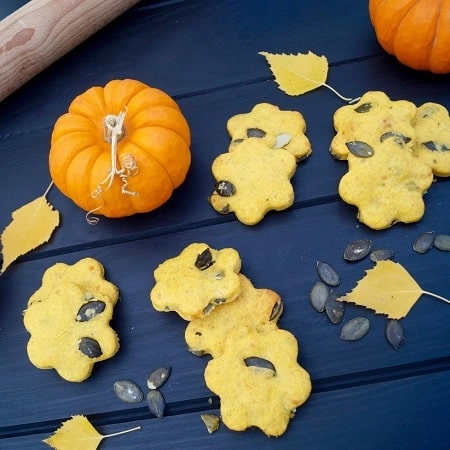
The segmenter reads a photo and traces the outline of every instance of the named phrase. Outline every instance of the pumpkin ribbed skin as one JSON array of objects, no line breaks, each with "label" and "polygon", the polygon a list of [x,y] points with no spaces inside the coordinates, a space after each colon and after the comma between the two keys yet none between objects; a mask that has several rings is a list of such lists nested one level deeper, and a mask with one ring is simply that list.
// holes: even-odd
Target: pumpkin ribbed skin
[{"label": "pumpkin ribbed skin", "polygon": [[439,74],[450,73],[450,0],[369,0],[369,7],[370,18],[376,34],[377,39],[385,51],[393,55],[403,64],[416,70],[425,70]]},{"label": "pumpkin ribbed skin", "polygon": [[[164,92],[135,80],[111,80],[105,87],[92,87],[74,99],[70,105],[67,113],[58,118],[53,129],[49,157],[49,169],[53,181],[63,194],[70,198],[82,209],[109,217],[122,217],[153,210],[168,200],[174,191],[185,179],[191,162],[189,126],[175,101]],[[116,151],[118,169],[123,168],[123,157],[131,157],[136,169],[126,175],[126,186],[119,174],[113,177],[112,184],[108,187],[108,182],[101,184],[111,171],[111,142],[105,140],[104,118],[108,115],[116,115],[125,111],[123,126],[124,134],[118,140]],[[135,195],[122,192],[123,188]]]}]

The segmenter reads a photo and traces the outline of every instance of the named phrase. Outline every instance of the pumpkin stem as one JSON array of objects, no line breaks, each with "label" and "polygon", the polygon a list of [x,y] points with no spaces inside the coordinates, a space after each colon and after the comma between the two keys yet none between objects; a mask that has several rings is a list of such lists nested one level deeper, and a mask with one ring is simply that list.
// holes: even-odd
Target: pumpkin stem
[{"label": "pumpkin stem", "polygon": [[[125,154],[121,155],[121,162],[118,161],[117,152],[117,145],[125,133],[124,126],[123,126],[126,114],[126,108],[117,115],[109,114],[104,119],[104,137],[105,141],[111,144],[111,151],[110,156],[111,162],[111,166],[105,179],[100,182],[91,194],[92,198],[102,198],[103,190],[103,185],[107,184],[105,190],[110,189],[115,177],[118,176],[122,182],[121,193],[128,195],[137,196],[138,193],[127,189],[128,183],[128,177],[137,175],[138,171],[138,167],[132,154]],[[101,209],[102,205],[86,213],[86,218],[89,224],[94,224],[98,222],[98,218],[94,218],[88,217],[94,212]]]}]

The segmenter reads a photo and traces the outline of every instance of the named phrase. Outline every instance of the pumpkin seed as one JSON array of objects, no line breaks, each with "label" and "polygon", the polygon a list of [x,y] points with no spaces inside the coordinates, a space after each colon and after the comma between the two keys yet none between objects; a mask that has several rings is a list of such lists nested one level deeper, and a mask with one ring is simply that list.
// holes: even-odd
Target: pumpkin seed
[{"label": "pumpkin seed", "polygon": [[340,283],[340,278],[338,274],[334,268],[330,264],[321,261],[317,261],[316,266],[318,275],[323,282],[330,286],[338,286]]},{"label": "pumpkin seed", "polygon": [[350,141],[345,143],[350,152],[354,155],[361,158],[366,158],[370,157],[374,155],[374,151],[372,147],[368,144],[362,141]]},{"label": "pumpkin seed", "polygon": [[359,339],[366,335],[369,330],[370,326],[370,322],[367,318],[363,317],[355,317],[346,323],[343,327],[341,331],[341,336],[340,334],[341,339],[349,341],[354,341]]},{"label": "pumpkin seed", "polygon": [[150,390],[147,395],[147,404],[149,409],[152,414],[158,418],[163,418],[165,411],[165,401],[163,395],[157,390]]},{"label": "pumpkin seed", "polygon": [[195,262],[195,266],[201,271],[205,270],[211,266],[214,262],[212,259],[212,254],[210,250],[210,248],[206,248],[202,253],[198,254]]},{"label": "pumpkin seed", "polygon": [[89,321],[91,319],[104,311],[106,304],[102,301],[89,301],[81,306],[78,312],[76,317],[76,321],[83,322]]},{"label": "pumpkin seed", "polygon": [[356,108],[354,110],[355,112],[360,113],[366,113],[370,111],[374,105],[372,103],[368,102],[360,105]]},{"label": "pumpkin seed", "polygon": [[96,358],[102,355],[103,354],[100,345],[95,339],[87,337],[83,337],[79,340],[78,344],[78,348],[82,353],[90,358]]},{"label": "pumpkin seed", "polygon": [[392,259],[394,255],[394,251],[390,249],[386,248],[381,248],[383,249],[377,249],[371,252],[369,256],[370,260],[373,262]]},{"label": "pumpkin seed", "polygon": [[326,303],[325,308],[326,314],[331,323],[336,324],[340,323],[344,316],[345,310],[344,303],[337,300],[337,294],[333,291],[331,291]]},{"label": "pumpkin seed", "polygon": [[380,142],[384,142],[387,139],[392,137],[402,144],[407,143],[411,141],[411,138],[410,138],[399,132],[391,131],[390,131],[381,135],[380,140]]},{"label": "pumpkin seed", "polygon": [[144,396],[142,391],[138,385],[131,381],[127,380],[121,380],[115,382],[113,386],[114,391],[117,396],[122,402],[134,404],[139,403],[143,400]]},{"label": "pumpkin seed", "polygon": [[419,253],[423,254],[429,251],[433,246],[433,245],[435,238],[435,232],[431,231],[432,232],[426,232],[417,237],[413,245],[413,250]]},{"label": "pumpkin seed", "polygon": [[273,147],[275,149],[283,148],[284,147],[292,140],[292,136],[288,133],[281,133],[277,135],[275,139],[275,143]]},{"label": "pumpkin seed", "polygon": [[251,137],[262,138],[266,135],[266,132],[265,131],[258,128],[248,128],[247,131],[247,137]]},{"label": "pumpkin seed", "polygon": [[319,281],[315,283],[310,292],[310,301],[313,307],[316,311],[321,312],[325,311],[325,306],[330,293],[330,289],[328,285],[323,282]]},{"label": "pumpkin seed", "polygon": [[284,305],[281,299],[279,299],[275,304],[272,309],[269,319],[269,321],[275,320],[276,321],[279,319],[282,314],[284,307]]},{"label": "pumpkin seed", "polygon": [[218,429],[220,424],[220,420],[218,416],[211,414],[201,414],[201,418],[205,425],[207,429],[207,430],[210,434],[214,432]]},{"label": "pumpkin seed", "polygon": [[403,328],[398,320],[394,319],[388,319],[386,325],[385,332],[386,338],[390,345],[396,350],[397,350],[403,345],[405,340]]},{"label": "pumpkin seed", "polygon": [[151,373],[147,379],[147,387],[150,389],[157,389],[163,385],[167,380],[169,376],[171,371],[171,367],[169,366],[164,366],[157,369]]},{"label": "pumpkin seed", "polygon": [[225,180],[219,180],[215,185],[215,191],[221,196],[225,197],[229,197],[235,194],[236,190],[234,185],[230,182]]},{"label": "pumpkin seed", "polygon": [[434,246],[438,249],[444,251],[450,251],[450,235],[442,234],[437,234],[435,237],[434,242]]},{"label": "pumpkin seed", "polygon": [[203,315],[205,316],[209,315],[216,306],[216,304],[212,302],[211,302],[207,304],[207,305],[203,310]]},{"label": "pumpkin seed", "polygon": [[249,357],[244,359],[244,361],[247,367],[253,367],[259,369],[265,369],[270,370],[273,372],[273,376],[276,376],[276,371],[275,367],[269,360],[259,357],[254,356],[256,357]]},{"label": "pumpkin seed", "polygon": [[440,144],[433,141],[430,141],[422,143],[423,146],[429,150],[434,151],[441,151],[441,152],[450,150],[449,146],[448,148],[445,144]]},{"label": "pumpkin seed", "polygon": [[348,261],[355,261],[360,260],[366,257],[369,253],[372,247],[372,243],[371,240],[363,239],[361,240],[357,240],[349,244],[344,251],[344,259]]}]

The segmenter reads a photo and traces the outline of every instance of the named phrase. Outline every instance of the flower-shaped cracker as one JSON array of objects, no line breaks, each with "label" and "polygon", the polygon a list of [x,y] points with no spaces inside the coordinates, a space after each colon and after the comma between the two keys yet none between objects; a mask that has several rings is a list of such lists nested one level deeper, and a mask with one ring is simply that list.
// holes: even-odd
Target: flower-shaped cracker
[{"label": "flower-shaped cracker", "polygon": [[309,375],[297,362],[298,352],[298,345],[294,336],[286,330],[277,329],[267,333],[260,333],[252,328],[243,326],[230,331],[227,337],[223,353],[209,362],[205,371],[205,380],[208,388],[220,397],[221,405],[220,409],[223,422],[229,428],[236,431],[242,431],[249,427],[256,426],[269,436],[279,436],[284,433],[297,408],[307,400],[311,391],[311,383]]},{"label": "flower-shaped cracker", "polygon": [[414,155],[412,149],[403,145],[399,140],[390,137],[373,149],[373,156],[367,157],[359,157],[349,153],[348,158],[349,171],[341,178],[339,185],[339,194],[345,202],[357,206],[359,220],[373,229],[384,229],[397,222],[411,223],[420,220],[424,213],[424,206],[423,195],[430,186],[433,180],[433,176],[431,168]]},{"label": "flower-shaped cracker", "polygon": [[258,138],[249,138],[240,143],[233,151],[219,155],[212,164],[212,171],[216,181],[215,189],[209,200],[213,208],[220,213],[225,214],[234,212],[239,221],[248,225],[253,225],[261,221],[267,212],[271,210],[283,210],[291,206],[294,200],[294,191],[290,181],[296,170],[296,159],[289,151],[282,149],[272,149],[268,147]]},{"label": "flower-shaped cracker", "polygon": [[225,339],[230,330],[242,325],[246,325],[258,331],[267,332],[277,328],[277,323],[283,309],[283,305],[280,296],[272,290],[255,288],[249,279],[240,273],[241,292],[237,299],[214,309],[208,316],[191,321],[185,331],[185,339],[190,351],[197,355],[210,354],[215,357],[222,353]]},{"label": "flower-shaped cracker", "polygon": [[266,103],[262,103],[254,106],[250,113],[240,114],[234,116],[229,119],[227,123],[227,129],[232,139],[232,143],[230,147],[230,151],[234,150],[242,140],[252,137],[260,138],[269,148],[284,148],[293,154],[298,161],[309,156],[311,152],[311,146],[309,141],[305,134],[306,128],[306,123],[301,113],[297,111],[288,111],[280,110],[277,106]]},{"label": "flower-shaped cracker", "polygon": [[189,321],[209,314],[216,306],[236,299],[240,292],[240,284],[239,273],[241,266],[241,262],[238,252],[231,248],[217,250],[210,248],[206,243],[192,243],[177,256],[161,263],[154,272],[156,283],[150,293],[151,302],[156,310],[165,312],[175,311],[184,319]]},{"label": "flower-shaped cracker", "polygon": [[103,266],[97,261],[91,258],[85,258],[71,266],[58,262],[44,273],[41,286],[30,298],[24,314],[24,326],[31,335],[27,347],[27,352],[31,362],[37,367],[43,369],[56,369],[60,376],[68,381],[81,382],[90,376],[94,363],[110,358],[118,351],[119,343],[116,333],[109,325],[119,293],[115,285],[105,280]]}]

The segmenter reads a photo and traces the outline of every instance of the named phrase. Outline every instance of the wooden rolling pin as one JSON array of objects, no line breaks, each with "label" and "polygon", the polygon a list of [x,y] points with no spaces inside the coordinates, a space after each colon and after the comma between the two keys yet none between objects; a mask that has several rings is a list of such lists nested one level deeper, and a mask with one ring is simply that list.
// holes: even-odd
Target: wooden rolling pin
[{"label": "wooden rolling pin", "polygon": [[0,101],[5,98],[26,82],[132,6],[137,4],[139,0],[32,0],[0,22]]}]

